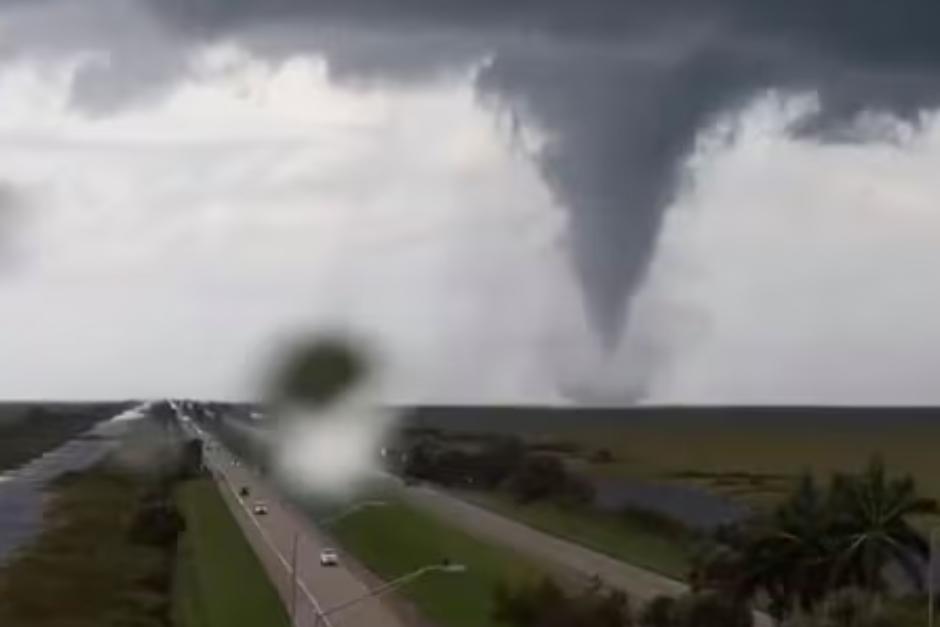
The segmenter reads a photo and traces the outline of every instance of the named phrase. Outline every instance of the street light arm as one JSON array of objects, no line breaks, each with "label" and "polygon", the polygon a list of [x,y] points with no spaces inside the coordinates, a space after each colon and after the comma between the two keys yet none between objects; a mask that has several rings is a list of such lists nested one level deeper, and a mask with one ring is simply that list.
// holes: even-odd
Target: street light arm
[{"label": "street light arm", "polygon": [[367,508],[384,506],[386,503],[382,501],[364,501],[364,502],[351,506],[337,514],[317,521],[316,522],[319,526],[324,527],[333,524],[346,517],[352,514]]},{"label": "street light arm", "polygon": [[320,613],[320,616],[324,618],[338,612],[362,601],[368,598],[378,596],[407,583],[431,571],[443,569],[441,565],[426,566],[372,589],[361,595],[340,604]]},{"label": "street light arm", "polygon": [[425,566],[391,581],[383,585],[370,590],[364,594],[327,610],[319,612],[317,615],[318,625],[321,618],[325,620],[328,616],[347,608],[368,598],[375,597],[412,581],[427,573],[437,571],[444,572],[461,573],[466,571],[466,566],[462,564],[452,564],[446,561],[441,564],[434,564]]}]

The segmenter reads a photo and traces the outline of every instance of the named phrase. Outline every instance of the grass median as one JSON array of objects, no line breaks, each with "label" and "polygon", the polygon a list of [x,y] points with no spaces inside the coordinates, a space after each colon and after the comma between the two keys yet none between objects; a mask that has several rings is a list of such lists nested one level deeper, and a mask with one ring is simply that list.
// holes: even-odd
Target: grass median
[{"label": "grass median", "polygon": [[427,565],[438,563],[445,559],[468,566],[464,573],[431,573],[403,587],[401,593],[415,604],[427,619],[443,627],[481,627],[498,624],[491,619],[493,589],[501,582],[531,579],[541,574],[536,566],[510,551],[480,541],[428,515],[398,501],[387,499],[387,506],[363,510],[346,518],[331,530],[342,545],[372,571],[388,581]]},{"label": "grass median", "polygon": [[187,528],[180,542],[174,589],[174,617],[178,627],[288,627],[288,617],[262,566],[212,481],[208,479],[200,479],[182,484],[177,493],[178,504],[186,520]]},{"label": "grass median", "polygon": [[628,512],[617,514],[598,512],[583,508],[568,508],[548,501],[525,505],[516,503],[511,497],[497,493],[471,493],[462,495],[465,499],[507,517],[549,534],[565,539],[631,564],[654,571],[675,579],[684,580],[688,575],[690,564],[690,550],[687,538],[681,537],[680,533],[664,525],[657,527],[654,522],[641,515]]}]

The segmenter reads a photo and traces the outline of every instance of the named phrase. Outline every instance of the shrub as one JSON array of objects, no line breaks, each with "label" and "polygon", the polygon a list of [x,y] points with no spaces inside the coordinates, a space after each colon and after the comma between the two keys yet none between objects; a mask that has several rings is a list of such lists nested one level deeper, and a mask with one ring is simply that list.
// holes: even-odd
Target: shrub
[{"label": "shrub", "polygon": [[569,472],[563,462],[555,456],[538,454],[526,457],[519,469],[509,482],[509,489],[519,503],[528,503],[538,500],[553,499],[564,505],[582,505],[591,503],[594,499],[595,493],[594,485],[586,478]]},{"label": "shrub", "polygon": [[493,619],[514,627],[629,627],[633,625],[628,596],[621,592],[592,587],[576,594],[568,594],[551,579],[547,578],[534,585],[528,585],[513,589],[504,585],[495,589]]},{"label": "shrub", "polygon": [[175,546],[178,537],[185,527],[185,521],[173,505],[167,502],[146,504],[136,513],[129,530],[129,537],[132,542],[154,546],[168,547]]},{"label": "shrub", "polygon": [[677,603],[677,609],[678,627],[752,627],[753,623],[752,611],[747,605],[737,602],[727,595],[713,592],[691,594],[681,597]]},{"label": "shrub", "polygon": [[526,503],[541,499],[558,494],[568,483],[568,474],[562,462],[554,456],[546,455],[531,455],[525,459],[518,473],[514,476],[510,487],[513,494],[519,502]]},{"label": "shrub", "polygon": [[584,505],[592,503],[594,500],[596,491],[593,483],[583,476],[569,473],[566,480],[560,499],[563,504],[570,505]]},{"label": "shrub", "polygon": [[606,448],[601,448],[594,451],[590,458],[590,461],[597,464],[605,464],[613,462],[615,458],[612,452]]},{"label": "shrub", "polygon": [[676,627],[678,623],[678,615],[677,602],[676,598],[663,595],[654,598],[646,604],[645,604],[638,617],[638,622],[641,627]]}]

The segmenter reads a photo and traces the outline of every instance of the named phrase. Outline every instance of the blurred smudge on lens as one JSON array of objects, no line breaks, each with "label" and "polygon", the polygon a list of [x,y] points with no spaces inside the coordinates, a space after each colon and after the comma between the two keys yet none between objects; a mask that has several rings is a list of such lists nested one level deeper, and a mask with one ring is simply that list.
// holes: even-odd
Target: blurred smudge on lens
[{"label": "blurred smudge on lens", "polygon": [[335,334],[298,343],[288,350],[282,364],[277,368],[270,388],[269,413],[273,419],[272,466],[278,478],[293,492],[324,497],[340,497],[355,491],[358,486],[378,472],[381,447],[395,423],[395,412],[378,403],[379,373],[377,363],[362,343]]},{"label": "blurred smudge on lens", "polygon": [[312,409],[319,409],[337,401],[370,376],[370,364],[363,351],[350,341],[337,336],[330,336],[301,343],[290,351],[282,366],[276,373],[272,392],[273,404],[303,405]]}]

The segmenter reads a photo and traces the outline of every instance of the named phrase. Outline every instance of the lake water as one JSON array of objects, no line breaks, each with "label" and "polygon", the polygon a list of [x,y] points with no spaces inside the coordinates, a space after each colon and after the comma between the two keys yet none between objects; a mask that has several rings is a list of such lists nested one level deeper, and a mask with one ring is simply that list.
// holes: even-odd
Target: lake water
[{"label": "lake water", "polygon": [[628,478],[612,478],[595,480],[596,495],[595,502],[598,508],[610,511],[616,511],[628,506],[656,512],[670,517],[696,529],[710,529],[722,524],[742,519],[750,513],[746,506],[703,489],[670,483]]},{"label": "lake water", "polygon": [[42,454],[23,466],[0,475],[0,566],[4,563],[16,549],[34,537],[41,528],[44,490],[48,483],[66,472],[84,469],[98,461],[114,446],[117,439],[125,430],[129,419],[139,416],[141,408],[133,408],[100,423],[84,434],[55,449]]}]

